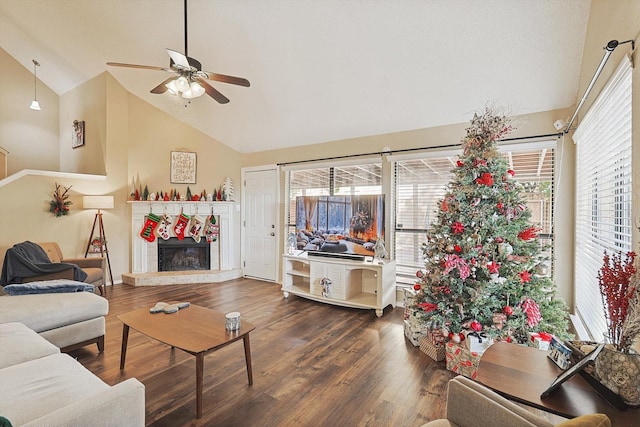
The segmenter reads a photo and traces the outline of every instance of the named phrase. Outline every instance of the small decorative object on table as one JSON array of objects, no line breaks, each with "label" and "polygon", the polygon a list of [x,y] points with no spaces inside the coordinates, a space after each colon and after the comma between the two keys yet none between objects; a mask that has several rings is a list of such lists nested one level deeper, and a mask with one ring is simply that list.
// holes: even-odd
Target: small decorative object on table
[{"label": "small decorative object on table", "polygon": [[230,312],[225,315],[225,329],[231,331],[235,331],[239,329],[241,324],[240,317],[240,312]]},{"label": "small decorative object on table", "polygon": [[560,340],[553,335],[550,345],[550,351],[548,356],[556,365],[562,369],[566,370],[571,364],[571,356],[572,350]]}]

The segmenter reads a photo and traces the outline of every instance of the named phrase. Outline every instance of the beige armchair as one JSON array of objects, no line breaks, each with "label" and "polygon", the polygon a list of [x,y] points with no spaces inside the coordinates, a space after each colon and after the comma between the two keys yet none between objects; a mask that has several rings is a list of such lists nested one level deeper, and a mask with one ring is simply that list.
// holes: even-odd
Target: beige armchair
[{"label": "beige armchair", "polygon": [[[105,294],[105,257],[77,258],[64,258],[61,250],[58,244],[54,242],[44,242],[37,244],[43,248],[50,260],[54,263],[63,262],[73,264],[81,268],[87,275],[85,282],[91,284],[99,289],[101,295]],[[23,278],[23,282],[29,282],[46,280],[63,279],[73,280],[73,268],[61,272]]]},{"label": "beige armchair", "polygon": [[[431,421],[421,427],[554,427],[554,425],[510,401],[478,383],[463,376],[457,376],[449,381],[447,399],[446,419]],[[572,426],[589,427],[611,427],[611,422],[605,414],[592,414],[575,418],[555,425],[568,427]]]}]

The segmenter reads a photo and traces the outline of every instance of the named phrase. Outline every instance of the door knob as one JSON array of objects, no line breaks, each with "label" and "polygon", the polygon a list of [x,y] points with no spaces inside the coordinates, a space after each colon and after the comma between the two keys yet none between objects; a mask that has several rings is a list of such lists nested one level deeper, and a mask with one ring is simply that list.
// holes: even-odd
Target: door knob
[{"label": "door knob", "polygon": [[275,232],[271,232],[270,234],[271,236],[275,236]]}]

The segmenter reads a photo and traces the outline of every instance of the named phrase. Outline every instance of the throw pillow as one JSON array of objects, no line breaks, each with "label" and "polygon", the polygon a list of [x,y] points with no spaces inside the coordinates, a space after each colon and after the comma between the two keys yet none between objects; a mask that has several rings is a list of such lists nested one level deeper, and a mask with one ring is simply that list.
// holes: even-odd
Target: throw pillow
[{"label": "throw pillow", "polygon": [[598,414],[592,414],[580,416],[572,419],[568,420],[556,425],[556,427],[611,427],[611,420],[604,414]]}]

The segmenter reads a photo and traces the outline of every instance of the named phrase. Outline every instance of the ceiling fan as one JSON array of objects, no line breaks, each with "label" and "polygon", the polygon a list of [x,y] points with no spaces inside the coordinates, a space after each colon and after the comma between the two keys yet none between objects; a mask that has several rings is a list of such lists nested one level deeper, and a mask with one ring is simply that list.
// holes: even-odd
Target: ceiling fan
[{"label": "ceiling fan", "polygon": [[112,62],[107,62],[107,65],[113,66],[164,71],[175,74],[149,91],[154,94],[161,94],[168,92],[174,95],[179,95],[185,99],[189,99],[199,97],[205,93],[218,102],[222,104],[228,103],[229,99],[207,82],[206,80],[210,80],[242,86],[246,87],[250,87],[250,82],[244,78],[214,73],[206,71],[202,71],[201,63],[197,60],[188,56],[187,39],[187,0],[184,0],[184,8],[185,50],[184,54],[171,49],[166,49],[170,59],[169,67],[150,66]]}]

